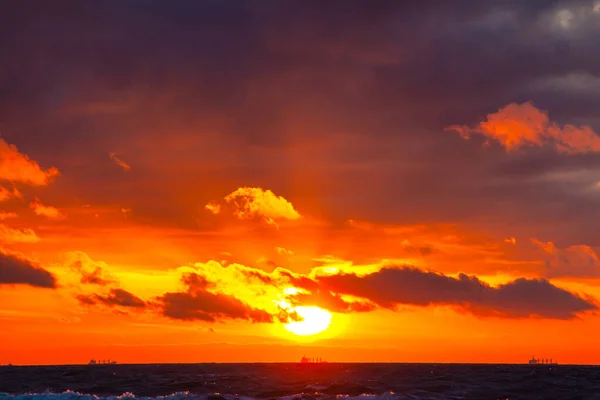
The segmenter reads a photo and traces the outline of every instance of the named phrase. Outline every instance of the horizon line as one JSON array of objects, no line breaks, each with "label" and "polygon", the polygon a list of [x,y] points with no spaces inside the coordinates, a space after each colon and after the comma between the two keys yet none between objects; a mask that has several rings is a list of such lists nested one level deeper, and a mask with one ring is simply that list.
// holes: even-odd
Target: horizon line
[{"label": "horizon line", "polygon": [[[302,364],[297,361],[202,361],[197,362],[133,362],[110,364],[69,363],[51,364],[0,364],[0,368],[5,367],[48,367],[71,366],[87,366],[91,367],[114,366],[129,366],[160,365],[189,365],[212,364],[232,365],[247,364]],[[310,363],[307,365],[340,364],[394,364],[417,365],[483,365],[530,366],[539,367],[550,366],[600,366],[600,363],[595,364],[591,363],[570,363],[548,364],[529,364],[526,362],[521,363],[511,362],[444,362],[422,361],[417,362],[397,361],[328,361],[321,363]]]}]

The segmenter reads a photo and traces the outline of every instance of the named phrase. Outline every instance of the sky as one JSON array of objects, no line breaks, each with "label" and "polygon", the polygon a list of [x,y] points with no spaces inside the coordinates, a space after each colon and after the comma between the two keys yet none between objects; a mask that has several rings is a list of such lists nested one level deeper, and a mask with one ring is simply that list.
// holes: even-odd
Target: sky
[{"label": "sky", "polygon": [[322,1],[61,1],[10,0],[4,5],[0,21],[0,364],[64,364],[111,358],[123,363],[178,362],[297,361],[304,355],[340,362],[526,362],[533,355],[568,363],[597,364],[600,359],[600,50],[600,2],[586,0]]}]

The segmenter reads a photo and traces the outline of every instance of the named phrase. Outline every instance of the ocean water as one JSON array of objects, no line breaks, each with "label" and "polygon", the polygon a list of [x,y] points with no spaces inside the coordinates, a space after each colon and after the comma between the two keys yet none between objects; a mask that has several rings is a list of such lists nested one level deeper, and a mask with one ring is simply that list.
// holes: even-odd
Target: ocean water
[{"label": "ocean water", "polygon": [[438,364],[354,364],[331,363],[325,364],[200,364],[130,365],[0,367],[0,400],[114,400],[118,399],[169,400],[232,400],[236,399],[323,400],[476,399],[600,399],[600,367],[559,365],[555,366]]}]

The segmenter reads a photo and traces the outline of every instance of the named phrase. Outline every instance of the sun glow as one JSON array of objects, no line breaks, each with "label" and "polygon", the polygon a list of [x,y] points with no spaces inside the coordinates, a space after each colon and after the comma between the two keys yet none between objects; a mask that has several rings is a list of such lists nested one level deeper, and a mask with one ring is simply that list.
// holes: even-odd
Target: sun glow
[{"label": "sun glow", "polygon": [[313,335],[322,332],[328,328],[331,322],[332,315],[327,311],[318,307],[312,306],[300,306],[293,308],[301,318],[302,316],[302,321],[294,321],[285,325],[285,328],[289,331],[297,335],[304,336]]}]

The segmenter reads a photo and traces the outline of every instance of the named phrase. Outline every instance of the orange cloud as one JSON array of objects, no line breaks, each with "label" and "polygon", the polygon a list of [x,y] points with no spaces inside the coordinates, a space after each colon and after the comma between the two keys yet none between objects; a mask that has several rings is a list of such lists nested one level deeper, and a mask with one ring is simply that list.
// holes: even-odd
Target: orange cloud
[{"label": "orange cloud", "polygon": [[220,213],[220,205],[214,202],[208,202],[210,203],[206,204],[205,209],[212,213],[212,214],[216,214],[215,215]]},{"label": "orange cloud", "polygon": [[70,262],[71,267],[81,275],[80,283],[85,284],[90,284],[104,286],[114,283],[116,283],[116,280],[105,272],[107,265],[106,263],[94,261],[84,252],[77,251],[69,254]]},{"label": "orange cloud", "polygon": [[115,153],[110,151],[109,156],[115,163],[116,164],[121,167],[124,171],[127,171],[132,167],[117,157]]},{"label": "orange cloud", "polygon": [[472,128],[465,126],[451,126],[446,130],[453,130],[459,133],[462,137],[467,138],[474,133],[483,135],[498,142],[510,152],[526,146],[543,146],[548,145],[554,147],[558,152],[570,154],[593,152],[600,152],[600,136],[589,126],[576,126],[568,124],[561,127],[555,122],[549,120],[547,112],[538,109],[530,101],[520,104],[512,103],[494,113],[488,114],[485,121],[481,122],[478,126]]},{"label": "orange cloud", "polygon": [[50,182],[50,180],[59,174],[59,170],[53,167],[48,169],[43,169],[34,161],[29,159],[29,157],[19,152],[16,146],[8,144],[2,139],[0,139],[0,178],[12,182],[20,182],[37,186],[46,185]]},{"label": "orange cloud", "polygon": [[13,212],[10,212],[0,211],[0,220],[7,220],[5,219],[13,218],[17,217],[17,214]]},{"label": "orange cloud", "polygon": [[35,243],[40,241],[39,237],[36,234],[33,230],[29,228],[21,229],[17,229],[11,228],[3,224],[0,224],[0,242],[7,243],[14,243],[18,242],[29,243]]},{"label": "orange cloud", "polygon": [[546,268],[545,275],[552,278],[565,277],[600,277],[600,260],[598,256],[591,247],[584,245],[574,245],[564,249],[559,249],[551,242],[544,243],[533,238],[532,243],[544,251],[545,255],[545,266]]},{"label": "orange cloud", "polygon": [[0,185],[0,202],[8,200],[12,198],[22,198],[23,196],[17,189],[13,187],[13,190],[11,191]]},{"label": "orange cloud", "polygon": [[291,256],[289,255],[294,255],[294,252],[285,248],[281,247],[275,247],[277,254],[282,255],[286,255]]},{"label": "orange cloud", "polygon": [[35,198],[30,204],[30,208],[34,211],[34,213],[39,216],[43,216],[52,219],[61,219],[65,217],[64,214],[59,211],[56,207],[43,205],[40,200]]},{"label": "orange cloud", "polygon": [[[290,202],[281,196],[275,195],[271,190],[267,190],[257,187],[242,187],[227,195],[224,199],[226,203],[234,207],[234,215],[238,218],[243,220],[259,218],[268,224],[278,227],[277,220],[297,220],[303,218]],[[221,210],[217,203],[211,202],[204,207],[214,214],[218,214]]]}]

